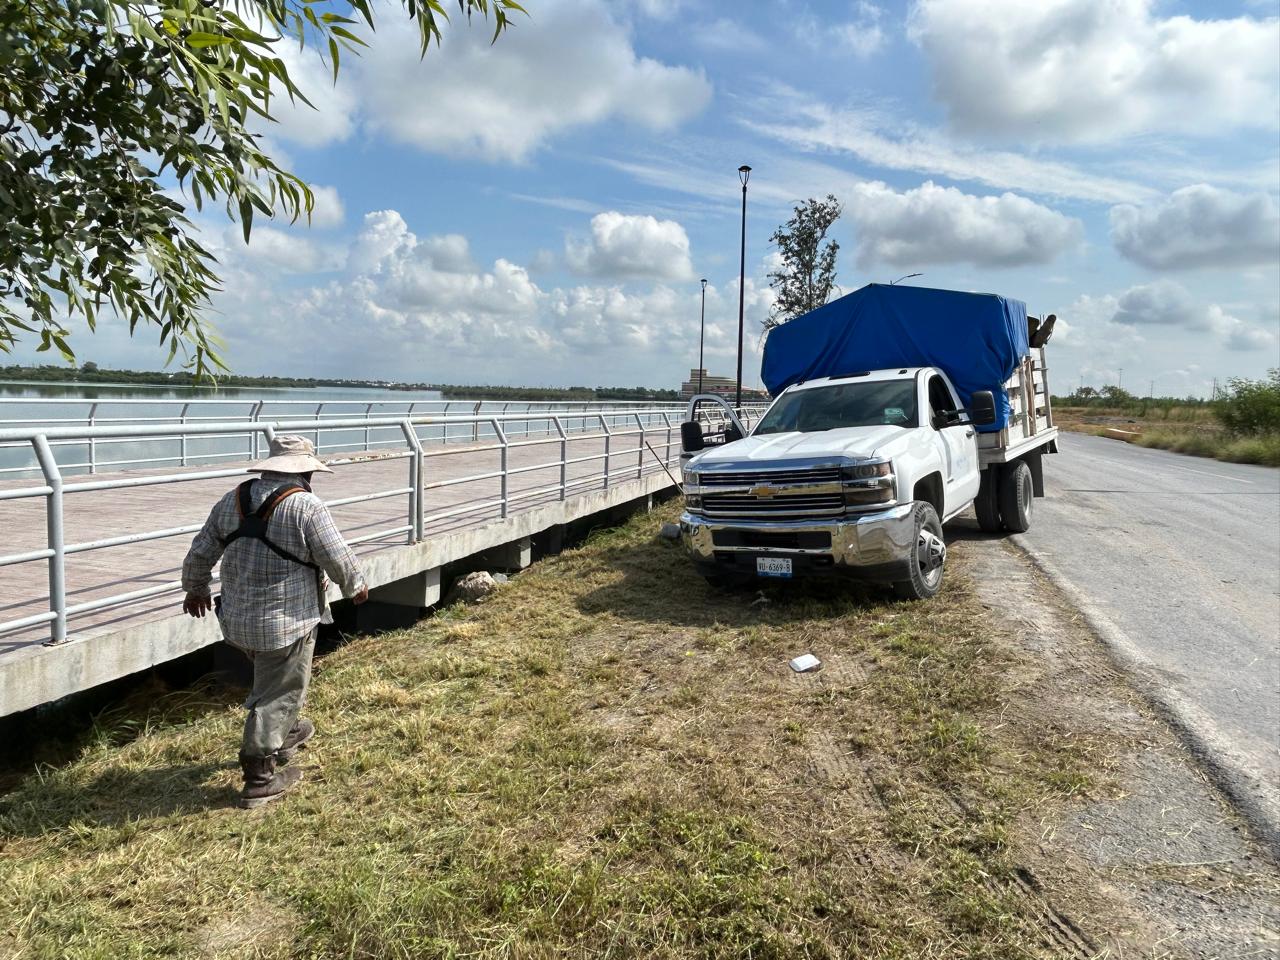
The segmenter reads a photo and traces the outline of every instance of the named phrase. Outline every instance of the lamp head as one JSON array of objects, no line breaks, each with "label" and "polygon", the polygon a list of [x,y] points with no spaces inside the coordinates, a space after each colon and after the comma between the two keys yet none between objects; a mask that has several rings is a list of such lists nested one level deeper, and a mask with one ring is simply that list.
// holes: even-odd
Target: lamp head
[{"label": "lamp head", "polygon": [[744,164],[737,169],[744,188],[747,184],[752,167]]},{"label": "lamp head", "polygon": [[708,281],[705,277],[699,281],[703,290],[705,290],[706,284],[707,286]]}]

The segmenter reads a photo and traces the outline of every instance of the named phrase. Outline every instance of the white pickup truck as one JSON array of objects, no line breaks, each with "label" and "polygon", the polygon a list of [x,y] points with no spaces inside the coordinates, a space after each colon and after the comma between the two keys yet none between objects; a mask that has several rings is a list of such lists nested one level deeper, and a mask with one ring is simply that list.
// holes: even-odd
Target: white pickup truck
[{"label": "white pickup truck", "polygon": [[[1029,352],[1005,386],[1009,404],[1005,427],[990,433],[975,430],[997,422],[996,399],[990,391],[975,391],[964,409],[946,372],[930,366],[872,370],[808,380],[786,387],[748,433],[721,398],[695,396],[682,429],[685,509],[681,519],[682,538],[699,572],[711,581],[729,584],[761,577],[844,576],[889,584],[905,600],[935,596],[942,584],[946,554],[942,524],[973,505],[983,531],[1025,531],[1031,523],[1033,498],[1043,495],[1041,454],[1057,451],[1057,429],[1053,426],[1043,348]],[[708,445],[699,413],[705,404],[718,405],[729,420],[722,443]]]}]

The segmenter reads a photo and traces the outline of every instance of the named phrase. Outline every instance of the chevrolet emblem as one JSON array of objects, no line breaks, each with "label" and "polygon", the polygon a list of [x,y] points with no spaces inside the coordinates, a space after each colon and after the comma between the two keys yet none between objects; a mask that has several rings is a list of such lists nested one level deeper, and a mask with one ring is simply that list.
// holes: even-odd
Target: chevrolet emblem
[{"label": "chevrolet emblem", "polygon": [[768,485],[758,485],[751,488],[749,492],[753,496],[759,498],[771,498],[782,492],[780,488]]}]

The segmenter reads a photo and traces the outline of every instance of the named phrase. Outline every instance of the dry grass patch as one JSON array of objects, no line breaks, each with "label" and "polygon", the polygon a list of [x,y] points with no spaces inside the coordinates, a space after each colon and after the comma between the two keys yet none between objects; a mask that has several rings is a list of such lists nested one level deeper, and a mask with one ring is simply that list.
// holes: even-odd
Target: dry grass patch
[{"label": "dry grass patch", "polygon": [[[237,903],[273,903],[293,918],[288,938],[261,944],[265,956],[382,958],[809,957],[1058,957],[1017,883],[1016,825],[1022,816],[1092,787],[1095,767],[1075,743],[1011,705],[1020,669],[963,581],[963,544],[953,552],[960,568],[934,603],[892,604],[877,592],[830,584],[791,585],[758,595],[714,593],[693,576],[678,547],[654,538],[664,510],[531,568],[478,607],[454,607],[408,631],[355,641],[318,664],[310,709],[319,731],[302,788],[280,803],[249,814],[232,809],[239,713],[233,696],[206,694],[203,703],[156,704],[123,739],[106,732],[73,763],[33,775],[0,802],[0,928],[12,930],[25,958],[199,956]],[[825,661],[823,672],[797,677],[785,661],[809,649]]]}]

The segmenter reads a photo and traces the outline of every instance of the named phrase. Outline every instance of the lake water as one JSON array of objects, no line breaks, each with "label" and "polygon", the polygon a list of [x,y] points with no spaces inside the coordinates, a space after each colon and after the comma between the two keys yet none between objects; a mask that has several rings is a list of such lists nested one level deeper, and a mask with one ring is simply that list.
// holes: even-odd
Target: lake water
[{"label": "lake water", "polygon": [[[187,422],[245,420],[260,402],[260,420],[310,420],[320,411],[325,418],[405,415],[415,403],[413,414],[472,415],[480,402],[480,413],[545,411],[559,405],[513,401],[451,401],[446,405],[438,391],[409,392],[355,387],[277,388],[205,388],[99,384],[0,382],[0,429],[84,425],[92,407],[95,424],[177,421],[185,405]],[[87,473],[91,458],[100,473],[137,467],[136,460],[163,458],[156,466],[211,465],[244,459],[254,451],[251,435],[240,435],[144,440],[97,439],[92,449],[87,441],[64,441],[53,446],[56,458],[66,476]],[[31,444],[0,444],[0,480],[39,476]],[[322,452],[332,454],[364,448],[366,430],[328,431],[321,435]],[[427,427],[418,431],[425,441],[469,440],[494,436],[490,427],[453,426],[446,437],[442,427]],[[404,443],[398,426],[369,430],[369,441],[375,445],[398,447]],[[536,431],[552,429],[550,422],[532,425]]]}]

